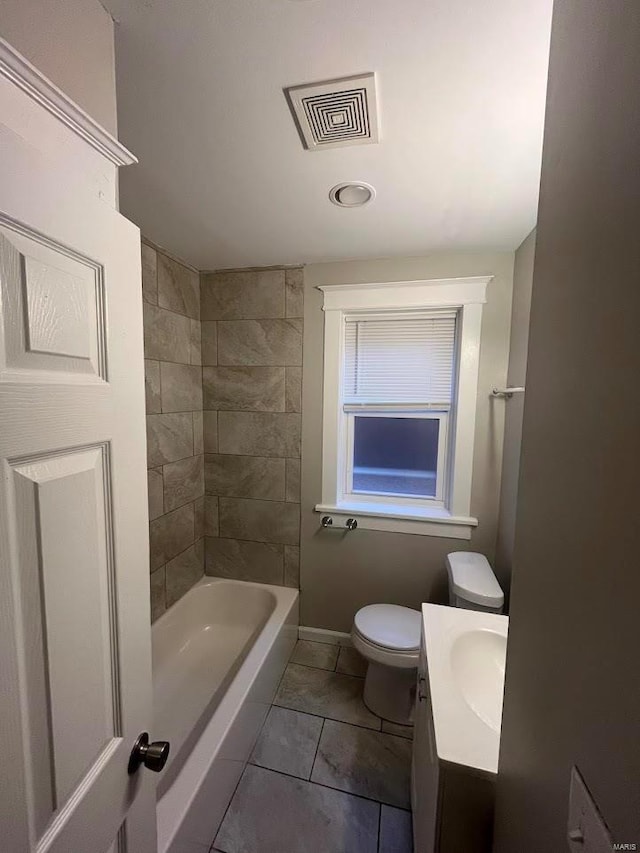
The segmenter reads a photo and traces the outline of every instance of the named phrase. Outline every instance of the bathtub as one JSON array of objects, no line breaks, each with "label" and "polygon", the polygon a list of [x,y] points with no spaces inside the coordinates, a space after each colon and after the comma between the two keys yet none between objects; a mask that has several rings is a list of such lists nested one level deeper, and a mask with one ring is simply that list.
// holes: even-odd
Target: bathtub
[{"label": "bathtub", "polygon": [[154,736],[171,741],[171,754],[157,785],[158,853],[207,853],[251,752],[297,638],[298,622],[298,591],[284,587],[205,577],[152,625],[154,709]]}]

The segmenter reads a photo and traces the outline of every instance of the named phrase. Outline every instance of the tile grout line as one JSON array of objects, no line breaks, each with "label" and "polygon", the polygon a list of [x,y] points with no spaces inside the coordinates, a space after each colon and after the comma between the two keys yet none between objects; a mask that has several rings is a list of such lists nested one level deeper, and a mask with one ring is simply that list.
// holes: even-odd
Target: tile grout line
[{"label": "tile grout line", "polygon": [[267,772],[300,782],[304,782],[318,788],[333,791],[368,802],[373,803],[379,806],[385,806],[409,813],[411,813],[410,807],[394,805],[360,794],[349,791],[323,783],[318,782],[288,773],[286,771],[278,770],[260,765],[249,763],[247,764],[251,766]]},{"label": "tile grout line", "polygon": [[311,769],[309,774],[308,781],[311,782],[311,778],[313,774],[320,746],[320,744],[326,720],[326,718],[322,718],[322,722],[316,747],[313,760],[311,765]]},{"label": "tile grout line", "polygon": [[[289,706],[281,705],[274,702],[274,706],[288,710],[294,711],[321,719],[339,723],[372,732],[383,734],[390,734],[386,732],[382,732],[382,728],[376,729],[360,724],[346,721],[329,716],[323,716],[319,714],[308,711],[304,711],[297,708],[293,708]],[[405,740],[409,739],[403,738]]]},{"label": "tile grout line", "polygon": [[339,672],[335,670],[322,667],[317,667],[312,664],[308,664],[302,663],[298,661],[291,661],[291,663],[311,669],[316,669],[321,672],[328,672],[339,675],[347,675],[350,677],[357,678],[364,681],[364,677],[351,675],[347,673]]}]

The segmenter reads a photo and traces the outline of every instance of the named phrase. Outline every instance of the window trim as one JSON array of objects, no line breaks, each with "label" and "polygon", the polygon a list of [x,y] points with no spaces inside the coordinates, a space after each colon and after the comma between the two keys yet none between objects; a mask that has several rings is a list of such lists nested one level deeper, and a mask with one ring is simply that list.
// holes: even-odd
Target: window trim
[{"label": "window trim", "polygon": [[[440,409],[430,409],[423,407],[410,409],[406,406],[384,407],[372,405],[356,407],[342,405],[342,434],[346,449],[344,473],[345,480],[338,498],[338,504],[359,502],[387,505],[391,503],[399,508],[404,506],[444,508],[446,503],[448,482],[447,459],[450,417],[451,412]],[[399,415],[409,418],[438,420],[441,426],[439,431],[436,488],[436,495],[432,498],[423,498],[377,493],[355,492],[348,487],[353,484],[354,427],[355,417],[398,417]]]},{"label": "window trim", "polygon": [[[466,278],[356,284],[320,285],[324,300],[323,309],[325,316],[324,345],[322,494],[322,499],[314,510],[339,516],[356,516],[360,528],[414,533],[468,539],[479,520],[470,516],[471,492],[482,313],[482,308],[486,300],[486,289],[492,275]],[[342,440],[342,423],[344,416],[341,398],[345,314],[360,310],[365,312],[447,308],[458,311],[456,402],[450,414],[449,431],[451,470],[449,478],[448,507],[401,506],[396,500],[387,504],[344,496],[338,473],[345,470],[346,442]]]}]

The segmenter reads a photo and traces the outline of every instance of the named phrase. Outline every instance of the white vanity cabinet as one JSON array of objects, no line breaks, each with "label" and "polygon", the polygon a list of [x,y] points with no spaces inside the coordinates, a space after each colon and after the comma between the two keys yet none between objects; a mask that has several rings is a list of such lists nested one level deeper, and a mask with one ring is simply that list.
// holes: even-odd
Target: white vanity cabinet
[{"label": "white vanity cabinet", "polygon": [[434,694],[430,679],[423,619],[416,700],[411,781],[413,818],[414,853],[491,853],[495,785],[496,773],[443,759],[438,748],[437,730],[431,702],[440,701],[440,697]]},{"label": "white vanity cabinet", "polygon": [[436,850],[437,824],[439,792],[439,764],[436,750],[433,719],[429,689],[424,632],[422,630],[416,697],[411,784],[413,819],[414,853],[431,853]]}]

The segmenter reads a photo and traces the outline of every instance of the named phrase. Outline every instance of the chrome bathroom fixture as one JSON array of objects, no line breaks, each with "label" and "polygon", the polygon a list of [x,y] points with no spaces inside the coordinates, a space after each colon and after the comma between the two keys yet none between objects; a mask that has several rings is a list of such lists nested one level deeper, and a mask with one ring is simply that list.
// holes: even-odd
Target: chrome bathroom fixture
[{"label": "chrome bathroom fixture", "polygon": [[516,394],[525,392],[525,387],[517,386],[518,387],[495,388],[492,389],[491,394],[492,397],[504,399],[510,399]]},{"label": "chrome bathroom fixture", "polygon": [[321,526],[326,529],[331,528],[337,530],[343,530],[352,531],[357,529],[358,524],[356,518],[348,518],[343,526],[339,527],[334,527],[333,522],[333,518],[330,516],[323,516],[321,520]]}]

